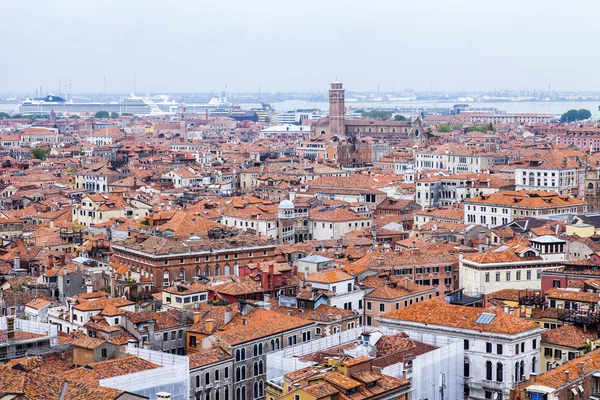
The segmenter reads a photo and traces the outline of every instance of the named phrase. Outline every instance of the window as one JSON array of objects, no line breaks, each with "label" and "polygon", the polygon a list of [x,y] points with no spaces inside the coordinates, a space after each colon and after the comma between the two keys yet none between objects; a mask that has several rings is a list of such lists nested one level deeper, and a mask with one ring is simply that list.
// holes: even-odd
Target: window
[{"label": "window", "polygon": [[464,339],[464,350],[469,350],[470,344],[470,343],[468,339]]},{"label": "window", "polygon": [[491,361],[487,361],[486,364],[486,379],[488,380],[492,380],[493,378],[492,367],[492,363]]},{"label": "window", "polygon": [[367,310],[371,310],[372,309],[372,305],[371,302],[367,302],[366,305],[367,303]]},{"label": "window", "polygon": [[521,344],[521,352],[525,352],[525,342],[524,342],[522,343]]},{"label": "window", "polygon": [[470,364],[467,362],[465,362],[464,365],[464,377],[470,377]]},{"label": "window", "polygon": [[486,353],[492,353],[492,343],[488,343],[490,342],[486,343]]},{"label": "window", "polygon": [[500,274],[498,271],[496,274],[496,278],[495,276],[497,282],[501,281],[500,280]]},{"label": "window", "polygon": [[380,308],[379,306],[380,312],[384,312],[385,310],[385,305],[384,303],[380,303]]},{"label": "window", "polygon": [[353,283],[352,285],[352,283],[348,283],[347,288],[348,292],[351,292],[352,290]]},{"label": "window", "polygon": [[205,375],[205,385],[209,385],[210,381],[210,376],[209,372],[206,372]]},{"label": "window", "polygon": [[506,272],[506,281],[510,281],[511,279],[511,272]]},{"label": "window", "polygon": [[532,341],[532,349],[537,349],[537,341],[538,340],[534,339]]},{"label": "window", "polygon": [[225,367],[224,371],[224,375],[225,379],[228,379],[229,377],[229,368],[227,367]]},{"label": "window", "polygon": [[502,355],[503,353],[503,345],[501,344],[497,344],[497,354]]},{"label": "window", "polygon": [[104,348],[102,349],[101,350],[101,357],[103,358],[107,358],[107,350],[108,349]]},{"label": "window", "polygon": [[491,273],[487,272],[485,274],[485,282],[490,282],[490,274]]},{"label": "window", "polygon": [[503,364],[499,362],[497,363],[496,376],[496,381],[499,382],[503,382]]},{"label": "window", "polygon": [[169,332],[165,332],[164,334],[163,332],[163,342],[167,342],[169,340],[168,333]]},{"label": "window", "polygon": [[527,270],[526,273],[526,278],[527,280],[531,280],[531,270]]}]

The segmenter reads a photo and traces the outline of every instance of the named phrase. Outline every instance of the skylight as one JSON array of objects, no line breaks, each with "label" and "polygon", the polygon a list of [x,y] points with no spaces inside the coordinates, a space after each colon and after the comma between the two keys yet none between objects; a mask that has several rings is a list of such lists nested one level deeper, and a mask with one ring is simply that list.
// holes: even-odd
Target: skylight
[{"label": "skylight", "polygon": [[496,316],[496,314],[484,313],[483,313],[477,318],[476,323],[477,323],[489,325],[494,319]]}]

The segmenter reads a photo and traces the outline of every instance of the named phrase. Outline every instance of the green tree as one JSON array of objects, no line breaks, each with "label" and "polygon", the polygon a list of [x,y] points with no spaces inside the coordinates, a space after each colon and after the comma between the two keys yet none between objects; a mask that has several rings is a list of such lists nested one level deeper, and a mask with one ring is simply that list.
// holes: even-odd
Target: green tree
[{"label": "green tree", "polygon": [[4,112],[0,112],[0,118],[10,118],[10,115],[8,113]]},{"label": "green tree", "polygon": [[80,119],[80,116],[76,114],[71,115],[69,118],[72,119]]},{"label": "green tree", "polygon": [[404,115],[397,114],[394,116],[394,120],[397,121],[406,121],[406,117],[402,116]]},{"label": "green tree", "polygon": [[68,173],[73,173],[77,171],[73,168],[67,168],[66,171]]},{"label": "green tree", "polygon": [[118,118],[119,116],[120,115],[116,112],[112,112],[110,115],[111,118]]},{"label": "green tree", "polygon": [[581,120],[585,120],[590,119],[592,115],[590,111],[586,109],[581,109],[578,111],[579,115],[579,119]]},{"label": "green tree", "polygon": [[131,113],[122,113],[121,116],[133,116],[133,114]]},{"label": "green tree", "polygon": [[44,148],[37,147],[32,149],[31,152],[34,158],[42,160],[45,160],[47,155],[49,151],[48,149]]},{"label": "green tree", "polygon": [[107,111],[100,111],[96,112],[94,117],[97,118],[109,118],[110,115],[109,114]]},{"label": "green tree", "polygon": [[21,119],[25,117],[21,114],[14,114],[12,117],[12,118]]},{"label": "green tree", "polygon": [[589,110],[583,109],[578,110],[574,109],[571,109],[564,113],[561,117],[560,122],[563,123],[575,122],[576,121],[585,120],[591,118],[591,113]]},{"label": "green tree", "polygon": [[[472,126],[468,128],[468,132],[478,131],[483,133],[487,133],[489,128],[489,126],[487,125],[483,125],[479,126]],[[495,131],[496,131],[496,128],[495,127],[491,128]]]},{"label": "green tree", "polygon": [[436,131],[444,133],[453,131],[452,130],[452,128],[447,124],[438,124]]}]

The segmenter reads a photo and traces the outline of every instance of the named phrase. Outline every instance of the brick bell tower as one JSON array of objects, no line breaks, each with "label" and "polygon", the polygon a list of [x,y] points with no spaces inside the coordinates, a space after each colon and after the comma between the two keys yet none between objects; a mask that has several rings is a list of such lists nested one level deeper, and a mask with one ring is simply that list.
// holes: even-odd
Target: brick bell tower
[{"label": "brick bell tower", "polygon": [[342,87],[342,83],[337,81],[332,83],[329,92],[329,115],[330,133],[332,134],[345,135],[345,101],[344,99],[345,91]]}]

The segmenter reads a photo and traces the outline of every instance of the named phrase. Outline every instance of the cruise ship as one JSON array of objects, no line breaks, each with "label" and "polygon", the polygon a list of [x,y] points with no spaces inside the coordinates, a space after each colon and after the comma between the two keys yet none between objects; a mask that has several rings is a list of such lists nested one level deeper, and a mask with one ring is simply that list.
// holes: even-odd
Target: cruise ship
[{"label": "cruise ship", "polygon": [[119,101],[105,103],[99,102],[84,102],[80,103],[70,100],[66,100],[62,97],[50,94],[43,97],[24,100],[17,105],[15,112],[22,114],[49,114],[52,110],[56,113],[65,115],[85,113],[95,113],[99,111],[115,112],[120,114],[125,113],[130,113],[136,115],[164,115],[176,113],[179,108],[179,103],[169,100],[167,96],[158,96],[158,105],[150,96],[142,97],[132,95]]}]

